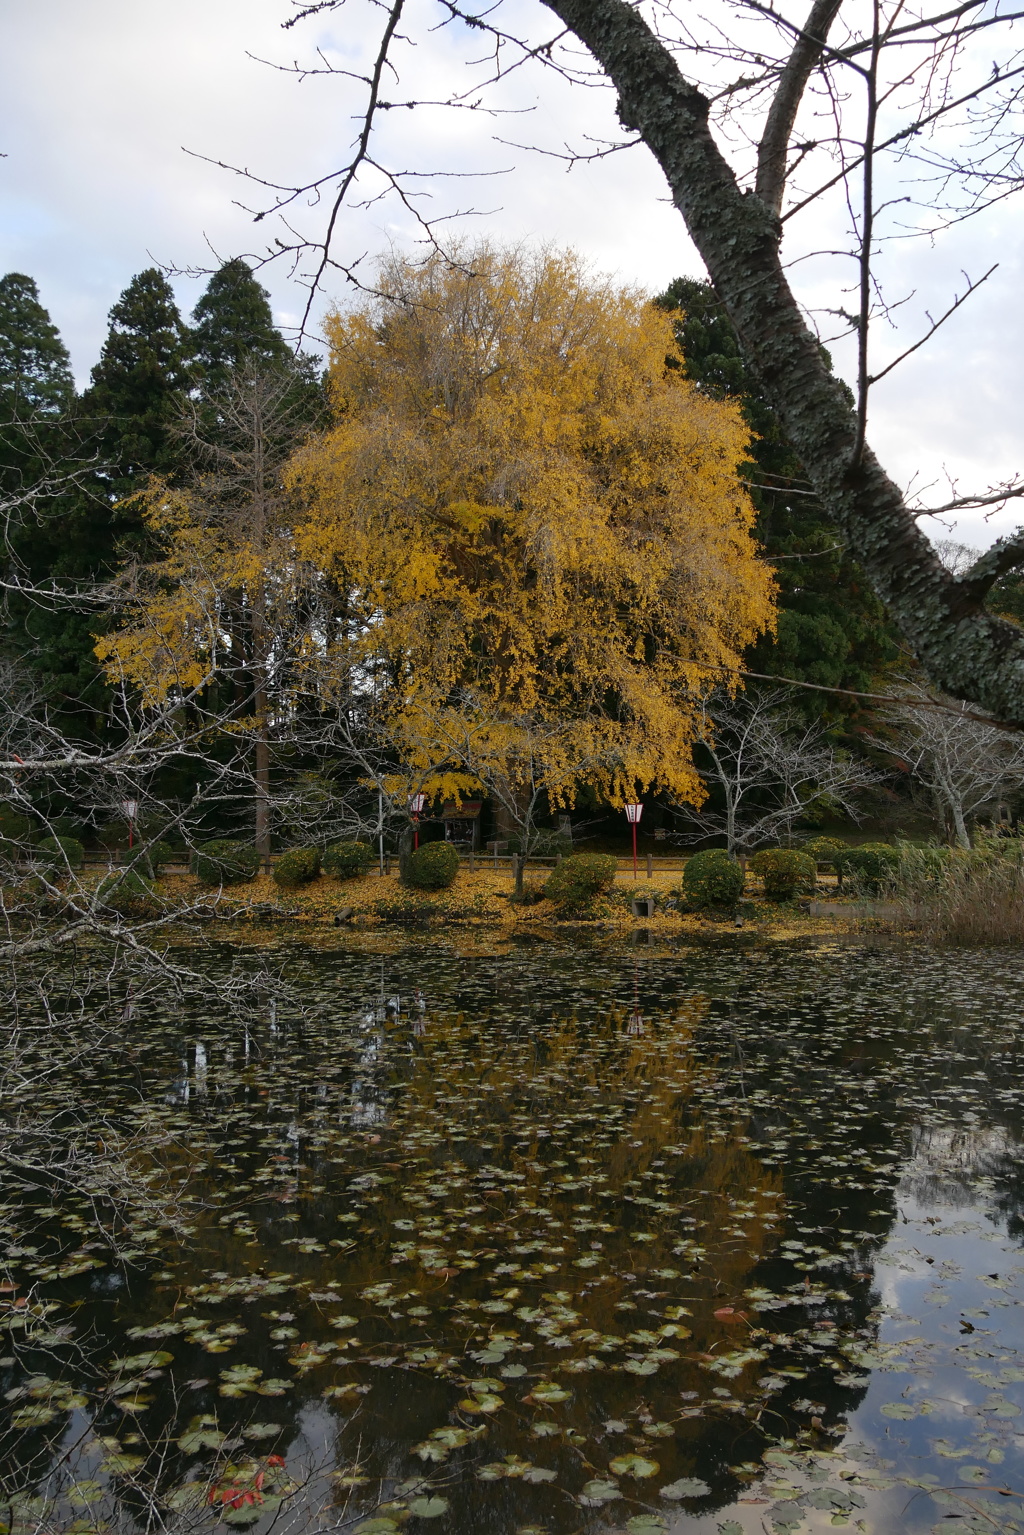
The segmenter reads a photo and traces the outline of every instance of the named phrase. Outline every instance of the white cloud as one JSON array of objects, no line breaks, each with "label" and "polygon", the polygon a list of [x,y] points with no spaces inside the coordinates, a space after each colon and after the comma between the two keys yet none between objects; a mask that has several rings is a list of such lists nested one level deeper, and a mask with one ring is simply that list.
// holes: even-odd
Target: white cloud
[{"label": "white cloud", "polygon": [[[235,205],[234,199],[259,204],[258,190],[183,151],[182,146],[286,182],[322,174],[345,155],[354,128],[339,82],[278,74],[247,54],[288,62],[318,40],[334,63],[364,72],[374,45],[359,11],[344,10],[284,33],[285,0],[94,0],[40,0],[7,10],[0,96],[1,270],[21,269],[35,276],[84,380],[104,338],[107,310],[134,273],[153,261],[184,267],[214,265],[217,258],[260,249],[273,231]],[[381,151],[418,170],[515,168],[494,179],[428,183],[435,210],[473,205],[489,213],[461,227],[502,240],[537,238],[575,246],[599,268],[656,290],[680,273],[701,270],[652,158],[641,148],[567,171],[556,161],[494,145],[493,138],[560,144],[615,133],[613,92],[571,87],[538,67],[514,76],[501,91],[501,104],[529,112],[509,117],[393,111],[385,120]],[[985,219],[950,232],[934,252],[923,239],[889,258],[892,288],[913,293],[890,340],[879,330],[878,356],[904,345],[962,284],[961,267],[977,276],[1004,249],[1011,253],[998,272],[929,346],[876,389],[869,436],[887,467],[902,484],[938,481],[941,500],[946,472],[973,490],[1024,468],[1018,418],[1024,335],[1017,303],[1019,215],[1006,204]],[[408,26],[421,36],[400,91],[441,96],[466,77],[461,41],[451,30],[428,34],[419,22],[437,17],[428,0],[407,7]],[[395,204],[383,203],[347,215],[340,244],[348,255],[412,243],[415,225]],[[827,259],[799,265],[793,273],[810,303],[832,304],[849,268]],[[826,208],[791,241],[791,254],[838,243],[841,210]],[[294,323],[304,296],[281,267],[263,273],[281,323]],[[1013,511],[989,522],[962,517],[956,536],[980,544],[1017,522]],[[508,13],[547,28],[551,18],[532,0],[509,0]],[[178,278],[181,307],[191,310],[204,279]],[[839,345],[836,365],[850,378],[851,350]],[[293,215],[311,227],[316,215],[299,205]]]}]

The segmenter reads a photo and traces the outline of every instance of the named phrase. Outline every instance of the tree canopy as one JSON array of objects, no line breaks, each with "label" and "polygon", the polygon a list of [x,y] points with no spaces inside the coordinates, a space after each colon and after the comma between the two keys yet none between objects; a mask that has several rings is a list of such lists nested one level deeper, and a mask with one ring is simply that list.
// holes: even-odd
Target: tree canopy
[{"label": "tree canopy", "polygon": [[[839,689],[871,690],[879,673],[898,655],[898,637],[865,574],[839,538],[832,520],[811,488],[797,454],[742,355],[734,329],[709,282],[680,277],[656,301],[666,309],[680,312],[676,332],[688,377],[712,398],[737,400],[752,433],[749,463],[744,467],[757,513],[755,532],[776,572],[779,608],[777,633],[762,635],[747,652],[750,670]],[[818,713],[856,710],[856,700],[808,691],[804,705]]]},{"label": "tree canopy", "polygon": [[349,591],[363,614],[361,654],[387,658],[401,730],[414,761],[458,733],[443,728],[446,711],[474,718],[497,762],[514,759],[526,736],[543,729],[551,801],[571,796],[574,782],[597,783],[615,799],[655,784],[701,798],[690,752],[699,697],[739,665],[742,649],[774,624],[773,583],[750,535],[755,513],[738,469],[747,453],[748,431],[737,405],[711,400],[667,363],[673,344],[672,318],[637,291],[590,278],[575,255],[478,247],[463,251],[458,264],[386,262],[377,281],[380,297],[328,320],[335,425],[301,455],[294,474],[311,508],[297,535],[299,552]]},{"label": "tree canopy", "polygon": [[226,377],[246,360],[258,367],[288,366],[292,361],[292,352],[274,323],[267,290],[260,285],[243,259],[235,258],[225,263],[211,277],[193,312],[193,342],[196,360],[201,376],[214,388],[224,383]]},{"label": "tree canopy", "polygon": [[40,414],[51,415],[65,412],[74,396],[74,385],[68,352],[55,325],[40,301],[37,283],[25,274],[11,272],[0,278],[0,409],[4,423]]},{"label": "tree canopy", "polygon": [[109,313],[110,328],[99,359],[92,372],[92,383],[83,400],[83,410],[93,414],[102,424],[102,445],[110,466],[110,494],[113,501],[131,493],[151,473],[169,473],[175,466],[179,452],[173,430],[183,394],[189,388],[190,339],[167,279],[153,267],[135,276]]},{"label": "tree canopy", "polygon": [[[546,0],[497,15],[446,0],[446,37],[464,42],[462,84],[448,97],[419,99],[411,76],[424,39],[403,17],[403,0],[365,6],[378,23],[376,65],[365,73],[330,69],[360,125],[334,166],[287,182],[262,180],[266,200],[256,217],[279,216],[280,228],[267,247],[267,259],[284,258],[304,275],[307,320],[325,277],[333,269],[358,282],[361,257],[343,250],[346,207],[389,200],[419,219],[424,240],[437,251],[447,217],[422,201],[427,173],[416,164],[416,133],[394,135],[390,80],[408,108],[506,110],[500,94],[511,71],[548,68],[564,89],[595,87],[613,97],[621,130],[601,143],[537,145],[562,164],[584,162],[642,142],[652,153],[763,392],[793,444],[812,488],[909,647],[937,687],[1024,727],[1024,634],[985,605],[1001,575],[1024,566],[1024,528],[1000,540],[961,576],[944,570],[917,518],[1003,502],[1024,492],[1020,476],[929,508],[910,504],[867,446],[868,409],[873,387],[922,346],[992,271],[966,277],[965,291],[952,293],[939,263],[942,302],[924,310],[918,332],[895,357],[884,358],[874,340],[879,323],[915,295],[888,295],[878,265],[900,240],[936,236],[1019,190],[1018,71],[1014,12],[980,16],[973,5],[908,16],[900,0],[843,11],[841,0],[814,0],[805,18],[755,4],[724,15],[668,1],[651,9],[625,0]],[[814,310],[856,345],[856,394],[832,374],[808,318]],[[783,234],[811,208],[829,235],[826,251],[802,242],[782,253]],[[293,17],[296,22],[351,8],[354,0],[318,0]],[[814,256],[828,256],[831,274],[807,279],[803,304],[794,287]],[[294,212],[302,202],[318,210],[312,228]],[[983,27],[991,53],[974,46],[974,33]],[[376,136],[384,113],[390,131]]]}]

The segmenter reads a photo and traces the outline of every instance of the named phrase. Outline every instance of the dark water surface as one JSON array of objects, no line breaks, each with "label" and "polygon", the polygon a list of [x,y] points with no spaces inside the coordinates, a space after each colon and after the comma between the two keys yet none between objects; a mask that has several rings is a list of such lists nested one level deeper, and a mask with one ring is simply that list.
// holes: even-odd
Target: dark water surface
[{"label": "dark water surface", "polygon": [[271,1005],[258,1025],[145,1004],[126,1026],[127,1045],[92,1062],[98,1134],[117,1135],[154,1190],[152,1224],[137,1226],[127,1253],[90,1240],[91,1191],[41,1207],[30,1178],[6,1176],[0,1217],[0,1532],[213,1527],[491,1535],[824,1530],[991,1532],[1024,1529],[1024,1184],[1022,1178],[1024,955],[858,947],[687,949],[671,954],[570,950],[463,959],[432,942],[389,955],[289,947],[276,955],[295,1000]]}]

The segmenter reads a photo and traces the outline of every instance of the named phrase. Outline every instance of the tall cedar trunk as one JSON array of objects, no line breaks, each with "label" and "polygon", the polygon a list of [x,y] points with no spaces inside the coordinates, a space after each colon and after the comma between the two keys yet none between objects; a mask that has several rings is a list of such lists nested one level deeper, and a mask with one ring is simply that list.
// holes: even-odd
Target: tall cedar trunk
[{"label": "tall cedar trunk", "polygon": [[543,0],[586,45],[617,88],[622,124],[639,133],[662,167],[675,202],[765,392],[799,454],[809,480],[909,644],[935,683],[949,694],[975,702],[1009,724],[1024,725],[1024,636],[1019,628],[984,611],[983,596],[1001,571],[1016,564],[1013,548],[989,553],[969,575],[956,578],[943,569],[896,488],[867,447],[854,462],[859,425],[841,383],[830,373],[789,289],[779,258],[781,227],[776,213],[754,192],[743,192],[710,135],[707,99],[682,77],[673,58],[626,0]]}]

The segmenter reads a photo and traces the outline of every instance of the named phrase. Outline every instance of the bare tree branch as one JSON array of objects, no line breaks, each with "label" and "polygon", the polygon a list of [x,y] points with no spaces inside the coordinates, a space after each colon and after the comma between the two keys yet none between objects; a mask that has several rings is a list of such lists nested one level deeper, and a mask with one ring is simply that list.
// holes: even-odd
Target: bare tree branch
[{"label": "bare tree branch", "polygon": [[810,75],[820,59],[825,41],[843,0],[814,0],[808,17],[780,77],[758,148],[755,190],[767,207],[777,216],[781,213],[787,175],[787,159],[793,127]]}]

